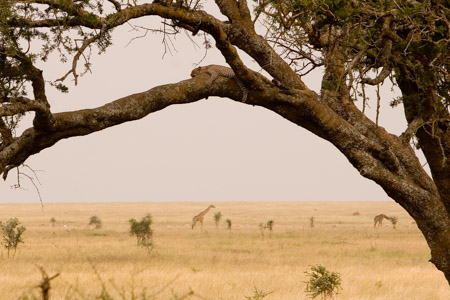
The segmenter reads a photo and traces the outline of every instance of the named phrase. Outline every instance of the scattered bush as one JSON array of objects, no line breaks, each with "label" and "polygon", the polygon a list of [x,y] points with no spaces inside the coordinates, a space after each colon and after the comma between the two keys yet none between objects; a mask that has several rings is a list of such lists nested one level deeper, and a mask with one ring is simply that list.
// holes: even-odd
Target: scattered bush
[{"label": "scattered bush", "polygon": [[263,223],[260,223],[259,226],[260,230],[261,238],[264,239],[264,233],[265,227]]},{"label": "scattered bush", "polygon": [[56,220],[53,216],[50,220],[50,222],[53,228],[54,226],[55,228]]},{"label": "scattered bush", "polygon": [[314,220],[315,218],[314,217],[310,217],[309,222],[310,220],[310,227],[313,228],[314,226]]},{"label": "scattered bush", "polygon": [[231,230],[232,224],[232,223],[231,219],[226,219],[227,227],[228,230]]},{"label": "scattered bush", "polygon": [[102,222],[100,218],[97,216],[95,215],[90,217],[90,220],[88,224],[89,226],[93,226],[97,229],[101,228],[102,226]]},{"label": "scattered bush", "polygon": [[391,222],[393,226],[393,229],[396,229],[396,225],[398,221],[398,217],[394,216],[390,217],[389,218],[389,219]]},{"label": "scattered bush", "polygon": [[217,212],[216,214],[215,212],[214,219],[216,228],[218,228],[220,220],[221,220],[222,216],[221,212]]},{"label": "scattered bush", "polygon": [[153,242],[152,238],[153,232],[151,228],[152,220],[151,214],[147,214],[146,216],[142,218],[140,222],[137,221],[133,218],[128,221],[130,224],[130,233],[131,235],[135,235],[137,238],[137,243],[138,245],[148,249],[153,247]]},{"label": "scattered bush", "polygon": [[322,299],[332,298],[336,293],[337,295],[342,288],[341,285],[341,278],[339,273],[330,272],[324,267],[320,265],[311,267],[311,272],[305,272],[309,278],[309,280],[305,282],[307,285],[305,292],[313,299],[320,295]]},{"label": "scattered bush", "polygon": [[269,230],[269,237],[272,237],[273,225],[274,224],[273,220],[269,220],[266,224],[266,228],[270,229]]},{"label": "scattered bush", "polygon": [[22,236],[23,232],[27,229],[21,225],[17,218],[12,218],[5,223],[0,222],[0,226],[3,236],[2,244],[7,250],[8,258],[10,254],[10,250],[14,249],[13,257],[15,256],[16,250],[19,243],[23,243]]},{"label": "scattered bush", "polygon": [[269,229],[269,237],[272,237],[273,225],[274,224],[273,220],[268,220],[266,224],[260,223],[259,226],[262,240],[263,238],[264,240],[264,235],[265,229]]}]

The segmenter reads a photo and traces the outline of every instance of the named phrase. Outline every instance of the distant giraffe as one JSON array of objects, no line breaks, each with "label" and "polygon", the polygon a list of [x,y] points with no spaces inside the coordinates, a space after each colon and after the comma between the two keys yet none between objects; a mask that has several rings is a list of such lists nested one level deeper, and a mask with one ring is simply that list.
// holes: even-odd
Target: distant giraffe
[{"label": "distant giraffe", "polygon": [[381,214],[376,216],[374,218],[374,227],[375,229],[378,225],[378,227],[382,227],[382,222],[384,218],[389,220],[389,217],[385,216],[387,215]]},{"label": "distant giraffe", "polygon": [[215,206],[213,205],[208,205],[210,206],[203,211],[197,215],[193,217],[192,221],[192,225],[191,226],[193,230],[197,222],[200,222],[202,228],[203,224],[203,220],[204,216],[208,213],[211,208],[215,208]]}]

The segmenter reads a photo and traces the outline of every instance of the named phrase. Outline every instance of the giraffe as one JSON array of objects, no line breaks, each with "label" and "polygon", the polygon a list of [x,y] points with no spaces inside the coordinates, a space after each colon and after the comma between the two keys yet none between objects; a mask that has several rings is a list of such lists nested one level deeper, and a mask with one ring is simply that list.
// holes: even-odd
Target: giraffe
[{"label": "giraffe", "polygon": [[374,228],[376,228],[378,224],[378,227],[382,227],[382,222],[384,218],[389,220],[389,217],[385,216],[387,215],[381,214],[374,217]]},{"label": "giraffe", "polygon": [[197,215],[193,217],[192,221],[192,225],[191,226],[193,230],[197,222],[200,222],[202,228],[203,223],[203,219],[206,214],[208,213],[211,208],[215,208],[215,206],[213,205],[209,205],[205,210],[201,212]]}]

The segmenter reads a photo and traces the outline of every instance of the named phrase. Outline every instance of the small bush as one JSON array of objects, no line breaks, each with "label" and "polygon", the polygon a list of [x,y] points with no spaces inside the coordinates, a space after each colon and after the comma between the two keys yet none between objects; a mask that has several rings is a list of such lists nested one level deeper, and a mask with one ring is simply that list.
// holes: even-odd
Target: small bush
[{"label": "small bush", "polygon": [[324,267],[320,265],[310,267],[312,272],[305,272],[309,278],[309,280],[305,282],[307,285],[305,292],[313,299],[319,296],[323,299],[331,298],[341,290],[341,278],[339,273],[330,272]]},{"label": "small bush", "polygon": [[218,228],[220,220],[221,220],[222,216],[221,212],[217,212],[216,214],[215,212],[214,219],[216,228]]},{"label": "small bush", "polygon": [[7,250],[8,258],[10,254],[10,250],[14,250],[13,257],[15,256],[16,250],[19,243],[23,243],[22,236],[23,232],[27,229],[21,225],[17,218],[12,218],[5,223],[0,222],[0,226],[3,236],[2,244]]},{"label": "small bush", "polygon": [[227,227],[228,230],[231,230],[232,224],[232,223],[231,219],[226,219]]},{"label": "small bush", "polygon": [[50,220],[50,222],[53,228],[54,226],[55,228],[56,220],[53,216]]},{"label": "small bush", "polygon": [[90,217],[90,220],[88,224],[89,226],[93,226],[97,229],[101,228],[102,226],[102,222],[100,218],[97,216],[95,215]]},{"label": "small bush", "polygon": [[266,224],[266,228],[270,229],[269,230],[269,236],[272,237],[273,226],[274,222],[273,220],[269,220]]},{"label": "small bush", "polygon": [[394,216],[390,217],[389,218],[389,219],[393,226],[393,229],[396,229],[396,225],[398,222],[398,217]]},{"label": "small bush", "polygon": [[152,220],[151,214],[147,214],[146,216],[142,218],[140,222],[139,222],[134,219],[133,218],[128,221],[130,224],[130,233],[131,235],[135,235],[137,238],[137,243],[138,245],[148,249],[153,247],[153,242],[152,238],[153,232],[151,228]]},{"label": "small bush", "polygon": [[310,227],[313,228],[314,226],[314,220],[315,218],[314,217],[310,217],[309,222],[310,220]]},{"label": "small bush", "polygon": [[264,239],[264,233],[265,227],[263,223],[260,223],[259,226],[260,230],[261,238]]}]

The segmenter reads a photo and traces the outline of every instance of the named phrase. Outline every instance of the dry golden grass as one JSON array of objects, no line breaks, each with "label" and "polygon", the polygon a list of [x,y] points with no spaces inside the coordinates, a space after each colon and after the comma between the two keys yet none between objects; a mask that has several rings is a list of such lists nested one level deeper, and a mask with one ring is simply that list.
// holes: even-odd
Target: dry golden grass
[{"label": "dry golden grass", "polygon": [[[190,218],[207,207],[208,203],[114,203],[46,204],[43,212],[38,204],[0,204],[0,220],[4,221],[16,216],[28,228],[24,235],[25,244],[19,245],[15,259],[7,258],[5,249],[0,250],[0,299],[17,299],[23,294],[35,292],[41,277],[38,266],[43,266],[50,275],[60,272],[60,276],[52,281],[51,299],[93,299],[100,294],[102,282],[116,299],[124,299],[119,294],[125,290],[126,299],[131,299],[131,291],[153,293],[155,299],[176,299],[192,290],[195,294],[186,299],[241,299],[253,295],[254,289],[272,293],[263,299],[307,299],[305,292],[306,271],[313,265],[321,264],[329,270],[341,273],[343,290],[337,299],[373,300],[378,299],[450,299],[450,290],[444,277],[429,261],[429,250],[420,232],[403,209],[391,202],[339,202],[255,203],[230,202],[214,203],[216,207],[205,218],[203,230],[190,230]],[[150,252],[136,246],[136,240],[128,234],[128,218],[142,218],[147,212],[152,214],[156,248]],[[386,226],[377,230],[373,228],[373,217],[380,213],[398,217],[397,230]],[[273,236],[262,239],[258,225],[271,219],[275,222]],[[91,215],[98,215],[103,223],[103,229],[89,229],[87,224]],[[214,227],[213,214],[220,211],[223,216],[219,229]],[[228,217],[233,221],[231,233],[226,228],[225,221]],[[52,216],[58,221],[54,229],[50,223]],[[315,228],[310,228],[310,217],[314,217]],[[351,215],[358,210],[359,216]],[[64,230],[63,221],[68,226]]]}]

